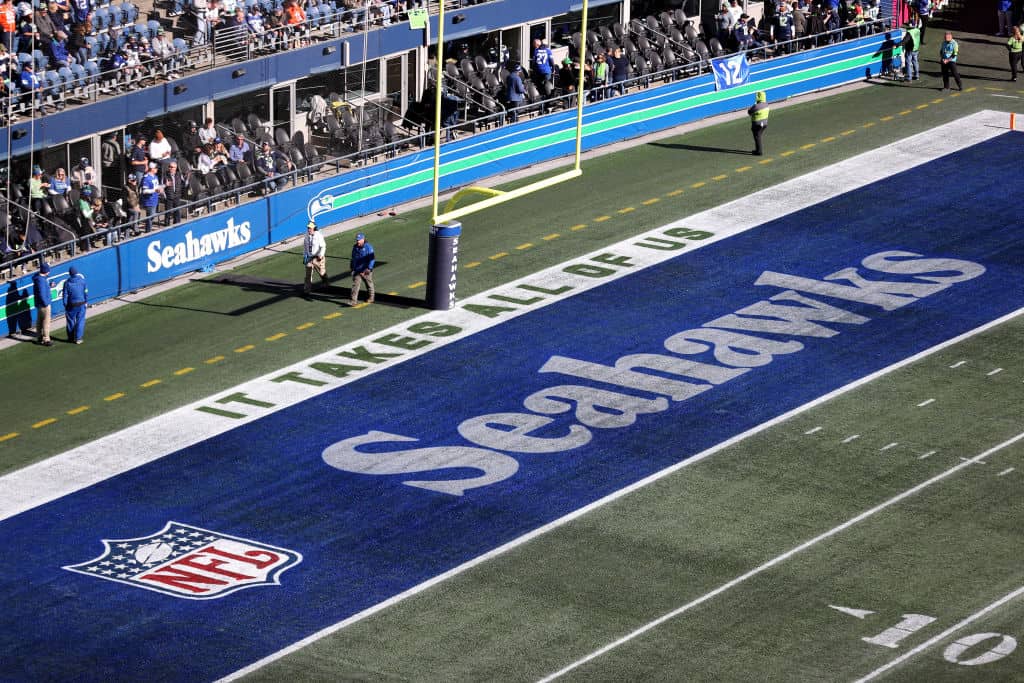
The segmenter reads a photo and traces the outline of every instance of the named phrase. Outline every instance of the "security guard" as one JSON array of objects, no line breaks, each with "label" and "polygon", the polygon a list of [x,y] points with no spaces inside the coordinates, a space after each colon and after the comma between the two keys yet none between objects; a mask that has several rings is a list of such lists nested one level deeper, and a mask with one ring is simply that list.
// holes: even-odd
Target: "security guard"
[{"label": "security guard", "polygon": [[757,91],[755,98],[755,104],[748,109],[748,114],[751,120],[751,128],[755,144],[755,148],[752,153],[754,156],[763,156],[763,151],[762,138],[767,125],[770,112],[770,108],[766,101],[766,93],[763,91]]},{"label": "security guard", "polygon": [[353,280],[349,305],[354,306],[358,303],[358,298],[361,282],[366,281],[368,293],[367,303],[372,304],[376,298],[372,273],[375,262],[374,250],[371,244],[367,242],[364,233],[358,233],[351,254],[351,268]]},{"label": "security guard", "polygon": [[940,51],[941,71],[943,82],[943,90],[948,92],[950,85],[950,76],[952,75],[957,85],[958,90],[962,91],[963,89],[957,63],[958,55],[958,45],[957,41],[953,39],[952,33],[947,31],[944,36],[944,40],[940,46]]},{"label": "security guard", "polygon": [[326,243],[315,222],[310,220],[307,226],[307,234],[304,241],[304,252],[303,259],[305,267],[304,293],[308,294],[311,290],[314,271],[320,276],[322,286],[327,289],[330,285],[326,275]]},{"label": "security guard", "polygon": [[65,308],[66,326],[69,341],[78,344],[82,344],[84,334],[88,293],[85,277],[78,271],[76,267],[72,266],[69,271],[69,278],[65,281],[62,291],[62,300]]},{"label": "security guard", "polygon": [[37,331],[37,343],[50,348],[53,344],[50,338],[51,302],[51,287],[47,277],[50,271],[49,265],[44,262],[32,279],[37,319],[36,325]]}]

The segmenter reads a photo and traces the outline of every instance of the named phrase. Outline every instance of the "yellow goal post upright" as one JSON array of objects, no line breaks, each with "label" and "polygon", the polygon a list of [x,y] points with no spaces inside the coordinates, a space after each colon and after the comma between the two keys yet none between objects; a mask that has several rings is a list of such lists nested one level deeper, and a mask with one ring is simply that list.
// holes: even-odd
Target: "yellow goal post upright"
[{"label": "yellow goal post upright", "polygon": [[570,170],[509,191],[474,186],[462,190],[455,196],[471,193],[488,195],[488,197],[460,208],[455,208],[450,204],[448,211],[439,212],[439,203],[441,136],[441,123],[442,87],[444,75],[444,56],[445,0],[440,0],[439,7],[436,59],[434,140],[432,208],[433,225],[437,226],[468,215],[582,176],[581,161],[584,97],[584,67],[586,56],[589,0],[583,0],[579,47],[580,68],[577,89],[577,110],[574,167]]}]

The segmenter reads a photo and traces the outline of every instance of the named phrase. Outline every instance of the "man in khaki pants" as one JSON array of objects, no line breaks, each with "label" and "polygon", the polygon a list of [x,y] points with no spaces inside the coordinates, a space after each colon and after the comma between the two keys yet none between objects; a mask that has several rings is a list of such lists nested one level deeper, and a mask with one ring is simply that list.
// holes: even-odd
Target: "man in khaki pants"
[{"label": "man in khaki pants", "polygon": [[307,234],[304,241],[304,254],[303,258],[305,267],[304,293],[308,294],[311,290],[314,271],[320,275],[322,287],[326,288],[330,285],[326,275],[326,244],[314,221],[310,221],[307,225]]},{"label": "man in khaki pants", "polygon": [[50,336],[51,306],[51,287],[47,277],[50,271],[49,265],[44,262],[40,267],[38,272],[33,278],[33,291],[37,313],[37,338],[36,343],[49,347],[53,345]]}]

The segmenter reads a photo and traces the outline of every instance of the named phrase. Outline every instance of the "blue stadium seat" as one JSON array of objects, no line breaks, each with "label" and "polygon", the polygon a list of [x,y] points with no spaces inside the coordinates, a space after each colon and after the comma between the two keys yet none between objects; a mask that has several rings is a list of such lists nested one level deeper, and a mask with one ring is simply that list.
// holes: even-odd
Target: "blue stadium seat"
[{"label": "blue stadium seat", "polygon": [[315,28],[319,26],[321,17],[319,7],[311,3],[306,9],[307,24],[309,28]]},{"label": "blue stadium seat", "polygon": [[99,31],[103,31],[108,30],[111,26],[111,14],[108,8],[100,7],[94,11],[92,21],[94,30]]},{"label": "blue stadium seat", "polygon": [[36,73],[41,74],[46,70],[49,61],[46,55],[40,50],[34,50],[32,54]]},{"label": "blue stadium seat", "polygon": [[125,1],[121,5],[122,12],[124,16],[123,21],[124,24],[133,24],[137,18],[139,13],[137,8],[133,3]]},{"label": "blue stadium seat", "polygon": [[72,90],[77,94],[83,93],[87,83],[87,77],[85,69],[83,65],[76,63],[70,66],[70,71],[73,77],[71,83]]},{"label": "blue stadium seat", "polygon": [[111,37],[109,32],[103,32],[96,36],[98,54],[106,54],[111,41]]},{"label": "blue stadium seat", "polygon": [[32,55],[24,53],[18,53],[18,63],[20,68],[23,68],[24,64],[29,63],[34,63],[34,59]]},{"label": "blue stadium seat", "polygon": [[156,36],[158,31],[161,27],[160,21],[155,20],[149,20],[147,24],[148,29],[149,33],[148,37],[151,39]]},{"label": "blue stadium seat", "polygon": [[172,44],[175,49],[176,56],[179,58],[179,66],[186,67],[191,65],[188,55],[189,49],[187,42],[181,38],[174,38]]},{"label": "blue stadium seat", "polygon": [[149,29],[146,24],[141,22],[137,22],[134,26],[132,32],[133,33],[139,36],[144,36],[149,37]]},{"label": "blue stadium seat", "polygon": [[109,16],[109,28],[112,29],[120,28],[124,24],[125,18],[123,10],[119,4],[111,4],[107,9]]},{"label": "blue stadium seat", "polygon": [[86,85],[93,85],[97,83],[101,71],[99,65],[95,59],[90,59],[83,65],[86,73]]},{"label": "blue stadium seat", "polygon": [[99,56],[99,45],[96,37],[92,36],[85,36],[85,40],[88,47],[89,53],[90,58],[95,59]]}]

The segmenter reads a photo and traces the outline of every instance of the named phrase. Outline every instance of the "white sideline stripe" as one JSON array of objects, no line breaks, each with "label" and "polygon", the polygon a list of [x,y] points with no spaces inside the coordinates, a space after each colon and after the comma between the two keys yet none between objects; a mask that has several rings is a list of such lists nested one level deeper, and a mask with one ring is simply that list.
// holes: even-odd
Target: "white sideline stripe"
[{"label": "white sideline stripe", "polygon": [[[674,618],[783,562],[793,556],[833,536],[943,480],[974,463],[1015,443],[1024,438],[1024,431],[966,461],[959,464],[907,490],[839,525],[801,544],[682,606],[671,611],[565,667],[541,679],[538,683],[548,683],[599,657]],[[939,637],[945,637],[949,633],[969,623],[974,619],[1024,591],[1022,588],[957,625]],[[934,639],[860,680],[865,681],[932,643]]]},{"label": "white sideline stripe", "polygon": [[863,683],[872,679],[914,656],[920,653],[984,616],[1024,593],[1024,585],[1007,594],[934,637],[923,643],[856,681],[855,683]]},{"label": "white sideline stripe", "polygon": [[844,444],[849,443],[859,438],[860,436],[859,434],[855,434],[848,437],[841,442]]},{"label": "white sideline stripe", "polygon": [[1001,368],[996,368],[991,371],[987,373],[987,376],[992,376],[997,374],[1003,371],[1003,368],[999,367]]},{"label": "white sideline stripe", "polygon": [[952,370],[953,369],[957,368],[965,364],[967,362],[964,360],[962,360],[949,366]]},{"label": "white sideline stripe", "polygon": [[[574,281],[563,272],[564,263],[468,298],[449,311],[426,314],[250,381],[0,477],[0,521],[85,488],[212,437],[416,357],[559,300],[635,273],[640,267],[670,260],[687,252],[654,252],[636,246],[645,237],[678,226],[712,231],[713,237],[686,248],[692,251],[873,182],[884,179],[953,152],[989,140],[1005,132],[1005,113],[983,111],[785,182],[715,208],[679,220],[567,262],[580,263],[612,250],[633,259],[639,266],[602,279],[579,277]],[[271,379],[289,371],[309,371],[308,363],[317,360],[337,361],[334,353],[360,345],[373,345],[373,340],[389,333],[405,333],[409,325],[425,320],[463,326],[463,332],[370,368],[348,379],[329,381],[320,388],[273,383]],[[537,306],[528,306],[504,316],[483,321],[464,309],[465,303],[494,303],[487,298],[497,292],[516,292],[518,284],[549,282],[552,275],[577,287],[569,293],[552,298]],[[195,410],[198,406],[235,391],[272,398],[273,408],[246,407],[247,419],[229,420]],[[805,189],[811,181],[821,192],[808,194]]]},{"label": "white sideline stripe", "polygon": [[935,400],[934,398],[930,398],[918,404],[917,403],[917,407],[924,407],[934,402]]},{"label": "white sideline stripe", "polygon": [[1001,477],[1015,471],[1015,467],[1010,467],[1002,471],[997,474],[998,477]]},{"label": "white sideline stripe", "polygon": [[[450,570],[430,579],[342,621],[323,629],[220,680],[232,681],[290,654],[310,644],[423,591],[532,540],[571,521],[723,450],[820,405],[883,376],[990,329],[1024,313],[1024,307],[870,374],[735,436],[685,460],[662,470],[587,505]],[[967,465],[963,462],[958,468]]]},{"label": "white sideline stripe", "polygon": [[935,454],[938,451],[932,450],[929,451],[919,456],[918,459],[921,460],[925,459]]},{"label": "white sideline stripe", "polygon": [[822,429],[820,425],[809,430],[804,432],[805,435],[810,435],[816,433]]}]

